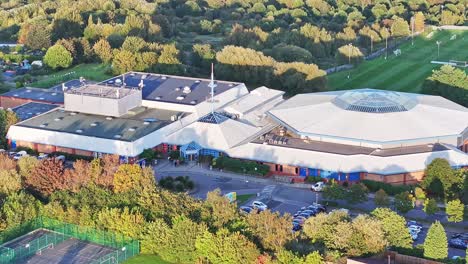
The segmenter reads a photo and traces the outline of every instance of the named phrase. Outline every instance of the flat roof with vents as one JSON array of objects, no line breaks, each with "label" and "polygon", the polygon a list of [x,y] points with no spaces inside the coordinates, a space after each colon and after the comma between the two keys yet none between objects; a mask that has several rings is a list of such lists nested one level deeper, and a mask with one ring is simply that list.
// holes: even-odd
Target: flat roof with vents
[{"label": "flat roof with vents", "polygon": [[63,104],[64,100],[64,93],[60,90],[57,91],[55,90],[36,88],[20,88],[18,89],[12,90],[1,95],[1,96],[6,97],[16,98],[27,99],[38,102],[44,102],[56,104]]},{"label": "flat roof with vents", "polygon": [[16,107],[11,110],[15,112],[19,119],[22,121],[26,120],[49,111],[60,106],[57,105],[44,103],[31,102]]},{"label": "flat roof with vents", "polygon": [[[196,105],[204,101],[209,98],[211,89],[208,85],[211,81],[208,79],[192,78],[188,77],[164,75],[159,74],[143,73],[130,72],[123,75],[117,76],[102,82],[99,84],[115,87],[122,87],[125,82],[125,87],[132,88],[142,88],[142,96],[143,100],[157,101],[181,104],[190,105]],[[223,81],[215,81],[216,85],[215,92],[215,96],[222,93],[241,84],[242,83]]]},{"label": "flat roof with vents", "polygon": [[131,112],[129,114],[119,117],[113,117],[80,113],[76,112],[66,111],[62,109],[58,109],[30,119],[17,124],[16,126],[25,127],[69,133],[101,138],[125,141],[133,141],[159,129],[171,123],[179,117],[185,116],[185,113],[165,110],[145,108],[141,108]]}]

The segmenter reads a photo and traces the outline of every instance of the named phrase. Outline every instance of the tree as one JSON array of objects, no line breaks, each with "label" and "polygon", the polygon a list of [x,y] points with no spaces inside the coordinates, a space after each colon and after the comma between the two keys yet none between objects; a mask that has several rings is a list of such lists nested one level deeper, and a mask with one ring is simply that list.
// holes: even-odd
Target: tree
[{"label": "tree", "polygon": [[73,163],[73,169],[69,169],[65,170],[64,175],[66,187],[69,190],[73,192],[78,192],[81,188],[86,186],[90,183],[91,179],[91,173],[90,166],[89,162],[82,160],[78,160]]},{"label": "tree", "polygon": [[265,250],[276,251],[280,249],[288,242],[293,238],[292,227],[292,220],[291,216],[287,215],[282,216],[277,212],[271,212],[270,210],[266,210],[257,214],[249,214],[247,217],[247,222],[254,237]]},{"label": "tree", "polygon": [[117,50],[115,54],[114,58],[112,62],[112,65],[114,73],[118,74],[122,74],[131,71],[135,70],[135,68],[137,65],[136,56],[132,52],[125,50]]},{"label": "tree", "polygon": [[0,170],[0,194],[7,196],[20,190],[21,186],[21,179],[20,175],[15,171],[17,170]]},{"label": "tree", "polygon": [[432,215],[436,213],[438,210],[438,208],[436,200],[431,198],[426,198],[424,202],[424,209],[423,207],[424,212],[428,215]]},{"label": "tree", "polygon": [[446,207],[446,211],[447,217],[449,222],[461,222],[463,221],[464,211],[464,206],[459,199],[455,199],[457,200],[454,200],[447,202]]},{"label": "tree", "polygon": [[410,193],[406,191],[395,195],[394,200],[394,205],[397,211],[398,211],[404,214],[408,212],[414,208],[413,196]]},{"label": "tree", "polygon": [[113,185],[113,189],[115,193],[119,193],[128,191],[132,190],[139,191],[143,190],[144,187],[149,186],[154,186],[154,177],[150,168],[146,169],[142,169],[138,164],[121,164],[118,168],[114,175]]},{"label": "tree", "polygon": [[349,64],[349,63],[353,64],[357,64],[363,61],[364,56],[360,49],[350,44],[347,45],[341,46],[338,50],[336,54],[336,58],[339,64]]},{"label": "tree", "polygon": [[103,63],[108,63],[112,60],[113,56],[111,47],[108,41],[104,39],[100,39],[99,41],[94,44],[93,49],[96,54]]},{"label": "tree", "polygon": [[382,189],[380,189],[375,193],[374,202],[375,204],[380,207],[388,207],[390,204],[390,199],[386,192]]},{"label": "tree", "polygon": [[62,161],[55,159],[45,159],[40,162],[34,169],[28,177],[26,177],[25,182],[27,186],[38,193],[42,196],[47,197],[56,190],[60,190],[64,188],[65,184],[63,174],[64,169]]},{"label": "tree", "polygon": [[203,224],[198,224],[185,217],[181,216],[173,219],[173,223],[172,227],[169,232],[167,242],[161,248],[160,252],[160,256],[165,260],[174,263],[195,263],[195,261],[198,257],[196,246],[196,242],[197,238],[202,236],[207,230],[206,226]]},{"label": "tree", "polygon": [[378,208],[372,211],[371,215],[377,218],[381,222],[384,233],[390,247],[391,246],[403,248],[411,248],[412,244],[412,240],[406,226],[406,220],[395,212],[388,208]]},{"label": "tree", "polygon": [[66,48],[59,44],[56,44],[48,49],[44,57],[44,62],[50,67],[54,69],[61,68],[68,68],[72,63],[73,59],[71,54]]},{"label": "tree", "polygon": [[155,254],[159,255],[162,247],[167,243],[169,234],[170,228],[167,224],[163,219],[158,218],[151,222],[147,223],[141,239],[140,238],[141,244],[141,254]]},{"label": "tree", "polygon": [[32,156],[28,156],[20,158],[17,163],[19,173],[23,179],[24,179],[30,175],[34,169],[39,163],[39,160],[36,158]]},{"label": "tree", "polygon": [[368,191],[367,187],[364,185],[359,183],[357,184],[353,184],[349,189],[346,195],[346,200],[350,203],[358,203],[362,202],[367,201],[368,197],[367,198]]},{"label": "tree", "polygon": [[408,23],[403,19],[398,17],[394,20],[392,25],[391,28],[392,36],[395,37],[404,37],[410,35],[410,29]]},{"label": "tree", "polygon": [[422,32],[424,31],[425,23],[425,17],[423,13],[421,12],[417,12],[414,16],[414,30],[417,32]]},{"label": "tree", "polygon": [[101,229],[116,232],[128,237],[139,237],[145,220],[142,214],[138,211],[130,211],[126,206],[122,209],[116,208],[106,208],[100,211],[97,216],[96,222],[96,226]]},{"label": "tree", "polygon": [[11,227],[25,222],[35,218],[41,214],[42,208],[42,204],[31,195],[24,192],[20,192],[18,193],[12,193],[11,195],[7,196],[1,208],[2,230],[6,227]]},{"label": "tree", "polygon": [[323,263],[322,258],[320,255],[318,251],[314,251],[305,256],[302,257],[295,253],[289,250],[281,249],[280,251],[276,253],[276,257],[278,262],[278,264],[319,264]]},{"label": "tree", "polygon": [[444,65],[438,70],[434,70],[432,74],[425,82],[423,86],[424,87],[423,92],[425,93],[442,96],[448,99],[468,107],[468,74],[466,74],[464,70],[456,68],[452,66],[448,65]]},{"label": "tree", "polygon": [[332,180],[330,185],[326,186],[325,187],[323,191],[323,198],[333,200],[341,200],[346,198],[346,190],[340,185],[336,182],[337,181]]},{"label": "tree", "polygon": [[143,38],[139,37],[131,36],[127,36],[125,40],[122,45],[122,49],[125,50],[135,53],[142,51],[147,45],[147,44]]},{"label": "tree", "polygon": [[224,227],[230,222],[235,220],[237,213],[237,208],[235,203],[230,203],[229,199],[221,195],[220,188],[215,190],[207,193],[206,201],[204,204],[204,211],[202,211],[202,217],[209,225],[214,227],[217,229]]},{"label": "tree", "polygon": [[453,184],[454,184],[461,180],[454,176],[454,171],[451,167],[447,160],[440,158],[436,158],[428,165],[425,171],[425,177],[421,185],[426,189],[429,189],[430,185],[436,180],[440,180],[443,186],[444,192],[445,197],[451,197],[452,194],[450,190]]},{"label": "tree", "polygon": [[0,109],[0,145],[4,148],[6,149],[8,144],[6,137],[6,135],[10,127],[11,126],[17,123],[19,120],[17,116],[13,111],[6,109]]},{"label": "tree", "polygon": [[335,243],[334,239],[335,229],[337,225],[341,222],[345,222],[349,221],[349,216],[346,212],[342,211],[335,211],[328,214],[319,214],[312,218],[307,219],[304,224],[303,229],[304,233],[307,237],[311,239],[312,243],[320,243],[324,244],[328,248],[333,248]]},{"label": "tree", "polygon": [[19,33],[18,39],[18,43],[23,44],[27,47],[33,50],[37,50],[46,49],[51,46],[51,30],[49,26],[49,22],[46,20],[33,20],[35,21],[28,22],[23,24]]},{"label": "tree", "polygon": [[435,221],[430,227],[424,242],[424,257],[427,258],[437,260],[445,260],[448,256],[448,246],[447,237],[444,228],[439,221]]},{"label": "tree", "polygon": [[223,263],[227,264],[232,263],[254,263],[260,253],[255,244],[250,241],[243,235],[238,232],[231,233],[226,229],[221,229],[214,234],[206,231],[196,239],[195,246],[197,251],[200,256],[206,259],[211,263]]}]

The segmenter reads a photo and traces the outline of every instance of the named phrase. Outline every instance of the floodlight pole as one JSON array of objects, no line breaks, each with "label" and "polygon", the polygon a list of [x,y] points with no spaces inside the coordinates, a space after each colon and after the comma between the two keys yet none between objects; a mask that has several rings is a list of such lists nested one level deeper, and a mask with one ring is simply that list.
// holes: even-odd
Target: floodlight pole
[{"label": "floodlight pole", "polygon": [[214,81],[214,65],[212,62],[211,67],[211,80],[208,86],[211,88],[210,95],[211,93],[211,112],[213,115],[214,111],[214,88],[217,86]]},{"label": "floodlight pole", "polygon": [[[348,45],[349,50],[348,55],[349,60],[349,64],[351,64],[351,46],[352,46],[350,42]],[[348,75],[347,77],[349,80],[350,76],[350,71],[348,71]]]},{"label": "floodlight pole", "polygon": [[436,41],[436,43],[438,47],[438,57],[437,58],[441,57],[440,56],[440,47],[441,41]]},{"label": "floodlight pole", "polygon": [[411,26],[412,32],[411,36],[412,40],[411,44],[413,47],[414,43],[414,16],[412,16],[411,19]]},{"label": "floodlight pole", "polygon": [[385,47],[385,61],[387,59],[388,53],[388,37],[386,34],[385,43],[386,46]]}]

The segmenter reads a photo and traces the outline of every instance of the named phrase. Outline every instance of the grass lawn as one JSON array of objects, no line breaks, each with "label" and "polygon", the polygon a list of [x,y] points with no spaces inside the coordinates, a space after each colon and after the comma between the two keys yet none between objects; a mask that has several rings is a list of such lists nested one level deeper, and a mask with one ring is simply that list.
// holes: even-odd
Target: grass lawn
[{"label": "grass lawn", "polygon": [[136,256],[127,260],[128,261],[122,262],[125,264],[170,264],[170,263],[163,260],[158,256],[156,255],[139,255],[137,256]]},{"label": "grass lawn", "polygon": [[246,202],[251,198],[255,196],[257,194],[244,194],[242,195],[237,195],[237,203],[238,205],[242,205]]},{"label": "grass lawn", "polygon": [[107,73],[108,66],[101,64],[80,64],[68,69],[67,69],[47,75],[39,76],[39,80],[29,85],[33,87],[45,88],[49,88],[53,86],[69,80],[76,79],[83,77],[90,80],[96,81],[100,81],[113,77]]},{"label": "grass lawn", "polygon": [[[436,31],[431,38],[426,38],[425,34],[415,37],[414,45],[412,46],[410,40],[399,47],[403,53],[397,57],[390,50],[386,61],[383,55],[376,59],[364,62],[352,70],[335,73],[328,76],[328,84],[331,89],[337,90],[363,88],[371,88],[409,92],[420,92],[424,80],[431,75],[432,70],[442,67],[439,65],[430,63],[431,60],[446,61],[453,60],[468,61],[468,31],[459,31],[446,30],[442,31]],[[437,46],[436,41],[441,41],[440,48],[440,58],[437,58]],[[456,40],[450,40],[451,36],[457,34]],[[346,79],[349,71],[351,79]]]}]

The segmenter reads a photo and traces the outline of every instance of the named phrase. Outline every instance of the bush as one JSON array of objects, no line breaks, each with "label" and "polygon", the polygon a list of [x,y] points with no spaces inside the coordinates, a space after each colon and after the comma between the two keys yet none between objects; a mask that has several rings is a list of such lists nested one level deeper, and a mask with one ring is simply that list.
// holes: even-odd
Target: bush
[{"label": "bush", "polygon": [[426,195],[423,189],[419,187],[416,187],[414,191],[415,191],[415,196],[417,200],[422,200],[426,199]]},{"label": "bush", "polygon": [[238,173],[242,173],[266,176],[269,172],[269,166],[265,165],[252,161],[245,161],[231,158],[223,156],[224,157],[219,157],[213,160],[213,167],[230,171]]},{"label": "bush", "polygon": [[162,188],[170,190],[176,192],[184,192],[190,190],[194,188],[194,182],[187,176],[177,176],[176,178],[170,177],[166,177],[162,178],[159,182],[159,186],[163,187]]},{"label": "bush", "polygon": [[314,183],[321,182],[323,179],[321,177],[317,176],[307,176],[305,180],[305,182],[310,183]]},{"label": "bush", "polygon": [[410,210],[414,208],[414,200],[413,202],[414,197],[408,192],[402,192],[402,193],[395,195],[394,204],[396,210],[404,214],[405,213],[409,212]]},{"label": "bush", "polygon": [[88,156],[79,155],[67,153],[65,152],[54,152],[49,155],[54,156],[58,156],[62,155],[66,157],[66,159],[71,161],[82,160],[90,161],[94,159],[94,157]]},{"label": "bush", "polygon": [[377,206],[383,207],[387,207],[390,205],[390,201],[389,197],[386,192],[382,189],[381,189],[375,193],[375,196],[374,201]]},{"label": "bush", "polygon": [[412,186],[408,185],[392,185],[387,183],[374,181],[370,180],[362,180],[361,183],[362,183],[368,188],[370,192],[376,192],[381,189],[382,189],[389,195],[395,196],[394,195],[407,191],[408,192],[412,191]]},{"label": "bush", "polygon": [[367,198],[368,190],[366,186],[362,184],[353,184],[348,190],[346,197],[346,200],[350,203],[358,203],[362,202],[367,201]]}]

